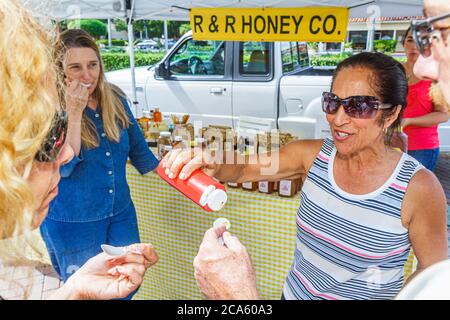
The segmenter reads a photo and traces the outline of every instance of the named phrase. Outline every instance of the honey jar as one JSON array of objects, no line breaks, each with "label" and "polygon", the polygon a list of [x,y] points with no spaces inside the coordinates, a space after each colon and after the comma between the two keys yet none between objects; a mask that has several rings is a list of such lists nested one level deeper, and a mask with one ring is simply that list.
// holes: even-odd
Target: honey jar
[{"label": "honey jar", "polygon": [[245,182],[243,183],[242,184],[242,189],[249,191],[256,191],[258,188],[258,182]]}]

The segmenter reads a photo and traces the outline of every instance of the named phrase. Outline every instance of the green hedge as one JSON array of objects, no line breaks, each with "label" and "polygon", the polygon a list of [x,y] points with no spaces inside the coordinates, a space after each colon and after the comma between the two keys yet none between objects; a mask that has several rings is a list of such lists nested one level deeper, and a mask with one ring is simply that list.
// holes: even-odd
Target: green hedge
[{"label": "green hedge", "polygon": [[[310,62],[311,66],[337,66],[337,64],[351,55],[350,53],[347,53],[342,56],[338,54],[335,55],[331,54],[324,55],[318,56],[313,56],[310,58]],[[406,62],[406,57],[393,56],[395,57],[393,58],[402,63]]]},{"label": "green hedge", "polygon": [[331,54],[326,54],[328,55],[315,56],[311,57],[310,60],[310,64],[313,66],[335,66],[340,62],[350,56],[350,54],[343,54],[342,56],[338,54],[335,55]]},{"label": "green hedge", "polygon": [[[129,68],[130,66],[129,58],[129,54],[125,53],[120,53],[102,52],[101,54],[103,62],[105,67],[105,71],[111,71],[120,69]],[[135,58],[135,67],[142,66],[148,66],[153,65],[159,62],[163,57],[165,53],[142,53],[136,52],[134,56]]]},{"label": "green hedge", "polygon": [[397,42],[396,40],[374,40],[374,48],[377,52],[390,53],[394,53],[396,48]]}]

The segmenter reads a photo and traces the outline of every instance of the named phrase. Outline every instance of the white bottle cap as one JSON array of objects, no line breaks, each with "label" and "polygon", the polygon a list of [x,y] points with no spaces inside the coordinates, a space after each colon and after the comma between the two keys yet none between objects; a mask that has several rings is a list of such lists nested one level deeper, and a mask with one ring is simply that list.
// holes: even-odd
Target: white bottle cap
[{"label": "white bottle cap", "polygon": [[182,141],[182,136],[175,136],[175,141],[178,141],[176,142],[181,141]]},{"label": "white bottle cap", "polygon": [[208,196],[207,200],[207,204],[210,209],[214,211],[218,211],[221,210],[227,201],[227,196],[226,192],[221,189],[215,189],[215,190],[211,192]]},{"label": "white bottle cap", "polygon": [[213,185],[211,185],[207,187],[207,188],[203,193],[199,201],[199,203],[201,206],[205,206],[207,203],[209,195],[212,192],[216,189]]},{"label": "white bottle cap", "polygon": [[203,206],[208,205],[209,208],[213,211],[219,211],[224,206],[227,201],[227,196],[226,192],[221,189],[216,189],[214,185],[210,185],[203,193],[199,201],[200,205]]}]

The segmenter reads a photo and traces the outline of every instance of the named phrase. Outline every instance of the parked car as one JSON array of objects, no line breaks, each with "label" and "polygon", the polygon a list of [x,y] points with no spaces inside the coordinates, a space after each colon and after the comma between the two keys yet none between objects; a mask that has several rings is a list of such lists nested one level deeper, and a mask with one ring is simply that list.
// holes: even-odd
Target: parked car
[{"label": "parked car", "polygon": [[173,39],[170,39],[167,41],[168,45],[168,49],[171,49],[177,42],[177,41]]},{"label": "parked car", "polygon": [[[329,134],[329,129],[321,105],[321,93],[330,89],[331,77],[334,69],[329,67],[310,67],[307,45],[305,42],[243,42],[221,41],[197,41],[192,39],[192,32],[187,32],[156,66],[136,68],[137,99],[141,108],[151,108],[158,106],[164,114],[190,114],[192,121],[201,120],[204,126],[211,124],[232,126],[236,128],[241,117],[255,117],[266,120],[274,128],[293,134],[302,139],[319,138]],[[131,97],[130,69],[110,72],[107,75],[109,81],[119,86]],[[450,152],[450,121],[439,127],[441,150]],[[141,116],[141,110],[135,110],[135,116]]]},{"label": "parked car", "polygon": [[153,40],[144,40],[136,45],[136,48],[141,51],[154,51],[159,50],[159,46],[157,42]]}]

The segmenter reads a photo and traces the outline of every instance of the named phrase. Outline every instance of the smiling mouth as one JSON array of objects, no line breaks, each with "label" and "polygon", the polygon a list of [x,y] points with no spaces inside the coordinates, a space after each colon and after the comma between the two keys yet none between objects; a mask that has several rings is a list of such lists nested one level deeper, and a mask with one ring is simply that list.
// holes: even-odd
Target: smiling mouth
[{"label": "smiling mouth", "polygon": [[343,141],[341,140],[345,140],[351,136],[352,136],[352,134],[336,130],[335,131],[334,130],[335,134],[335,135],[337,139]]},{"label": "smiling mouth", "polygon": [[88,88],[92,86],[92,84],[90,84],[80,83],[81,86]]}]

